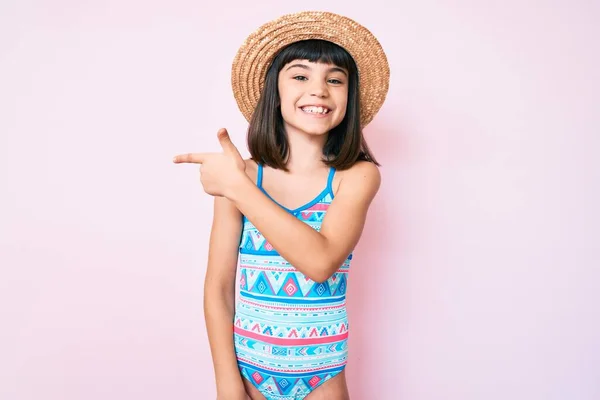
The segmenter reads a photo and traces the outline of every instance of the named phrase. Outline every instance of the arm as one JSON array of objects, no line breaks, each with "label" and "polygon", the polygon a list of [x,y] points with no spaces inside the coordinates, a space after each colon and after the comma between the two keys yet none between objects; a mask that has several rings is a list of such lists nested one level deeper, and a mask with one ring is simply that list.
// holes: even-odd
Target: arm
[{"label": "arm", "polygon": [[173,162],[202,164],[201,179],[205,192],[214,196],[223,196],[230,200],[262,233],[271,244],[286,260],[312,280],[322,282],[329,278],[341,265],[357,243],[361,235],[368,209],[380,186],[380,175],[377,166],[369,162],[359,162],[345,172],[334,201],[333,201],[323,221],[320,232],[295,218],[272,201],[260,191],[245,172],[246,164],[225,129],[220,129],[217,135],[224,153],[191,153],[176,156]]},{"label": "arm", "polygon": [[258,229],[275,249],[291,264],[308,277],[317,282],[324,282],[339,268],[358,242],[363,229],[369,207],[380,186],[380,174],[377,166],[368,162],[359,162],[345,172],[334,200],[330,206],[322,223],[320,233],[284,210],[262,193],[250,179],[241,180],[231,192],[226,195],[235,205]]},{"label": "arm", "polygon": [[246,399],[246,394],[241,376],[237,364],[234,347],[233,336],[233,327],[235,292],[235,279],[237,266],[238,248],[242,226],[241,215],[235,206],[228,199],[221,197],[215,197],[213,221],[209,247],[208,263],[204,287],[204,308],[205,318],[215,373],[218,399]]}]

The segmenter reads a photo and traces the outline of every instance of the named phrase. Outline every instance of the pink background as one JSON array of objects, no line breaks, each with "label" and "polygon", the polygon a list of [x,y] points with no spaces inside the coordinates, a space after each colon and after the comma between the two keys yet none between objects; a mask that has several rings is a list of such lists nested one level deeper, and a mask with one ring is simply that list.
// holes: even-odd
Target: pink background
[{"label": "pink background", "polygon": [[[600,398],[599,223],[600,138],[599,5],[591,1],[486,1],[352,2],[337,0],[320,4],[321,9],[342,13],[366,25],[382,42],[393,70],[388,100],[365,134],[382,164],[382,189],[374,204],[350,276],[351,353],[348,374],[353,400],[590,400]],[[249,2],[151,1],[2,0],[0,14],[0,400],[214,399],[215,390],[202,310],[202,289],[213,200],[201,191],[196,167],[172,165],[171,156],[182,152],[218,150],[215,132],[225,126],[244,153],[245,121],[237,109],[230,87],[230,64],[239,45],[256,26],[282,14],[307,8],[280,1]]]}]

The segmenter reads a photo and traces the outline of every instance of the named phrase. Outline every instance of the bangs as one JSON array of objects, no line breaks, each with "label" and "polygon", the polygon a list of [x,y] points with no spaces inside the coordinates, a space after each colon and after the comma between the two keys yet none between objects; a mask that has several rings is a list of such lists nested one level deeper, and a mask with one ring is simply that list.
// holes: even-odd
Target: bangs
[{"label": "bangs", "polygon": [[323,40],[312,39],[296,42],[281,50],[273,62],[273,66],[277,66],[278,71],[291,61],[296,60],[307,60],[311,62],[318,62],[332,64],[350,71],[356,70],[356,65],[350,54],[343,48],[331,42]]}]

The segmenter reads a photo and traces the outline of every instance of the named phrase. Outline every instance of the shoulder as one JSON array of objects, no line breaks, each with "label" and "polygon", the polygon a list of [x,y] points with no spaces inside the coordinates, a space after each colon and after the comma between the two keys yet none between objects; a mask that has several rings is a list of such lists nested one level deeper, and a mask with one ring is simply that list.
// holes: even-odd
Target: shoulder
[{"label": "shoulder", "polygon": [[366,179],[380,181],[381,178],[380,173],[378,166],[371,162],[367,161],[358,161],[351,167],[348,170],[344,171],[346,176],[352,179]]},{"label": "shoulder", "polygon": [[348,169],[339,172],[337,188],[334,192],[336,197],[349,197],[363,199],[365,203],[370,203],[379,190],[381,183],[381,175],[378,166],[369,161],[359,161]]},{"label": "shoulder", "polygon": [[381,175],[378,166],[371,162],[365,161],[359,161],[347,170],[339,171],[339,186],[357,185],[376,191],[378,190],[381,183]]}]

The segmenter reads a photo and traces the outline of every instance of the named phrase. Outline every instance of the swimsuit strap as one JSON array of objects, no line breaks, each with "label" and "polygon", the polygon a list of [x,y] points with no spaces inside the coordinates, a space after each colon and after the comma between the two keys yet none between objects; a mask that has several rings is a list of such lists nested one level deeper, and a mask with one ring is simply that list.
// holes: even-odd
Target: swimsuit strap
[{"label": "swimsuit strap", "polygon": [[[328,175],[326,187],[331,195],[333,195],[333,191],[332,184],[336,171],[335,167],[330,167],[329,173]],[[263,164],[259,162],[257,172],[257,179],[256,186],[261,189],[264,189],[262,188],[263,178]]]},{"label": "swimsuit strap", "polygon": [[257,184],[256,182],[257,187],[262,189],[263,171],[263,167],[262,163],[259,163],[258,165],[257,178]]},{"label": "swimsuit strap", "polygon": [[333,196],[332,182],[335,174],[336,170],[334,167],[330,167],[330,171],[328,177],[327,184],[327,188],[330,194]]}]

